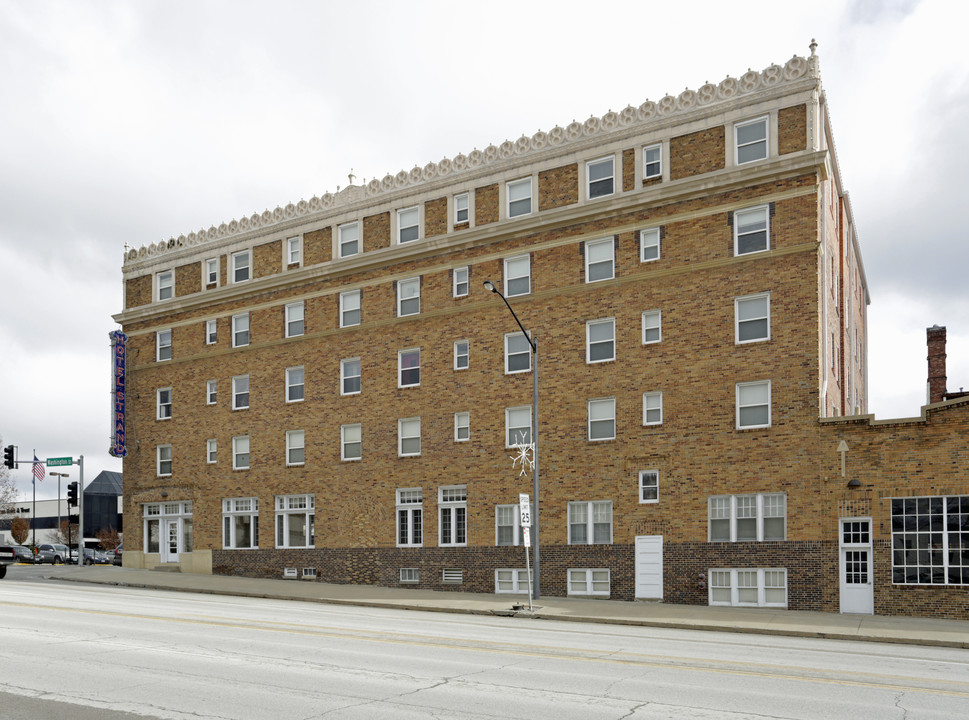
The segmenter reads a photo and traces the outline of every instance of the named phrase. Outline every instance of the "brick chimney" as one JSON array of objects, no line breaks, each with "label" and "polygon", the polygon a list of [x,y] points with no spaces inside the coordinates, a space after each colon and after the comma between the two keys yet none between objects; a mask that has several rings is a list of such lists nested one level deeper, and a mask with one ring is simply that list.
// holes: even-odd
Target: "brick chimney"
[{"label": "brick chimney", "polygon": [[936,325],[927,329],[928,371],[928,404],[941,402],[945,399],[947,379],[946,372],[946,328]]}]

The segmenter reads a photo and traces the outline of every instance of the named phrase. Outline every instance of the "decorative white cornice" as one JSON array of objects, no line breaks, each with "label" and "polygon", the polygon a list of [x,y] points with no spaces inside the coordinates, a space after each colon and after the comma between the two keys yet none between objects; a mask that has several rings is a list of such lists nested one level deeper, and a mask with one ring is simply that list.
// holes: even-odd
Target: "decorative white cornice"
[{"label": "decorative white cornice", "polygon": [[760,72],[749,70],[738,79],[728,76],[717,85],[708,82],[696,90],[686,89],[677,96],[667,95],[658,102],[646,101],[637,108],[630,106],[619,112],[610,111],[601,117],[594,116],[583,122],[573,122],[564,127],[557,126],[548,132],[539,131],[530,137],[524,135],[518,139],[442,160],[373,180],[363,186],[352,185],[340,191],[270,210],[170,239],[127,251],[124,260],[126,271],[169,251],[197,246],[218,240],[224,241],[259,230],[282,229],[303,219],[341,209],[363,200],[370,201],[400,190],[413,188],[442,178],[474,173],[514,158],[522,158],[554,148],[565,148],[594,139],[608,140],[611,134],[634,127],[665,121],[678,115],[687,115],[705,107],[796,82],[804,78],[819,78],[819,63],[812,44],[812,54],[806,58],[795,55],[783,67],[773,64]]}]

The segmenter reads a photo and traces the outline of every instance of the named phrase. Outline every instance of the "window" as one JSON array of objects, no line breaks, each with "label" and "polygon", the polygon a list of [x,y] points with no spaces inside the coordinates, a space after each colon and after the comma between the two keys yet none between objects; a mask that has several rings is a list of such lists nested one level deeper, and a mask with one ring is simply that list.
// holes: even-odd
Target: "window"
[{"label": "window", "polygon": [[770,380],[747,383],[737,383],[736,388],[736,421],[738,429],[771,427],[771,410],[770,406],[771,388]]},{"label": "window", "polygon": [[206,405],[215,405],[217,400],[217,380],[208,380],[206,383]]},{"label": "window", "polygon": [[419,568],[399,568],[399,582],[402,584],[415,584],[419,582]]},{"label": "window", "polygon": [[507,217],[511,218],[526,215],[531,213],[532,182],[530,177],[521,180],[510,182],[506,184],[507,205]]},{"label": "window", "polygon": [[356,290],[344,292],[340,294],[340,327],[347,327],[361,324],[362,319],[361,296],[361,290]]},{"label": "window", "polygon": [[457,443],[470,440],[470,412],[458,412],[454,414],[454,429],[455,433],[454,438]]},{"label": "window", "polygon": [[454,370],[463,370],[469,368],[469,340],[462,340],[454,342]]},{"label": "window", "polygon": [[568,544],[612,544],[612,501],[596,501],[594,502],[568,502]]},{"label": "window", "polygon": [[157,405],[156,419],[161,420],[170,419],[172,416],[172,387],[158,389],[156,393]]},{"label": "window", "polygon": [[361,424],[347,424],[341,426],[341,461],[361,460],[362,456],[362,428]]},{"label": "window", "polygon": [[786,539],[786,495],[782,493],[721,496],[711,496],[708,500],[709,542],[781,541]]},{"label": "window", "polygon": [[289,237],[287,241],[287,261],[288,265],[296,265],[301,264],[302,258],[302,237],[300,236]]},{"label": "window", "polygon": [[249,375],[232,377],[233,410],[246,409],[249,407]]},{"label": "window", "polygon": [[510,374],[522,372],[527,372],[531,370],[531,355],[532,349],[529,338],[520,332],[505,334],[505,374]]},{"label": "window", "polygon": [[359,232],[359,224],[354,222],[338,226],[339,257],[342,258],[353,256],[357,254],[361,251]]},{"label": "window", "polygon": [[233,282],[242,282],[250,279],[250,259],[249,250],[233,253],[231,257],[233,272]]},{"label": "window", "polygon": [[414,241],[419,239],[419,207],[415,207],[397,211],[398,233],[398,243],[402,244],[408,242]]},{"label": "window", "polygon": [[401,419],[398,422],[398,452],[399,456],[417,456],[421,454],[421,421],[420,417],[413,418]]},{"label": "window", "polygon": [[422,488],[413,488],[411,489],[397,489],[396,494],[397,526],[397,547],[422,546]]},{"label": "window", "polygon": [[206,321],[206,344],[215,344],[217,341],[217,319],[211,319]]},{"label": "window", "polygon": [[734,125],[736,146],[736,164],[738,165],[767,158],[768,154],[768,117],[764,117]]},{"label": "window", "polygon": [[159,301],[170,299],[174,296],[174,272],[170,271],[161,272],[156,275],[157,297]]},{"label": "window", "polygon": [[361,361],[359,357],[341,360],[341,395],[359,394],[361,391]]},{"label": "window", "polygon": [[505,259],[504,266],[505,296],[512,297],[529,294],[531,290],[530,281],[530,254],[516,257]]},{"label": "window", "polygon": [[660,425],[663,421],[662,392],[648,392],[643,394],[643,425]]},{"label": "window", "polygon": [[249,317],[249,313],[243,314],[232,316],[232,347],[237,347],[248,346],[250,341],[249,326],[250,326]]},{"label": "window", "polygon": [[738,298],[735,299],[735,340],[737,344],[770,340],[770,294],[763,294]]},{"label": "window", "polygon": [[587,364],[616,360],[615,343],[615,321],[612,317],[608,319],[591,321],[586,322],[586,336]]},{"label": "window", "polygon": [[157,446],[157,476],[170,476],[172,473],[172,446],[169,444]]},{"label": "window", "polygon": [[210,258],[205,261],[205,273],[207,285],[217,285],[219,280],[219,258]]},{"label": "window", "polygon": [[522,407],[507,408],[505,412],[506,418],[506,447],[513,447],[517,444],[530,444],[532,441],[532,406],[520,406]]},{"label": "window", "polygon": [[401,317],[420,313],[420,302],[421,282],[420,278],[414,278],[397,282],[397,316]]},{"label": "window", "polygon": [[648,146],[643,148],[643,179],[649,179],[662,176],[662,148],[661,144]]},{"label": "window", "polygon": [[892,582],[899,584],[969,585],[969,496],[932,496],[927,497],[893,498],[891,502],[892,534]]},{"label": "window", "polygon": [[223,549],[245,549],[258,547],[258,498],[252,497],[248,498],[232,498],[223,500]]},{"label": "window", "polygon": [[304,400],[305,394],[305,375],[303,366],[288,368],[285,370],[286,402],[299,402]]},{"label": "window", "polygon": [[642,344],[649,344],[658,343],[662,341],[661,321],[661,310],[649,310],[642,313]]},{"label": "window", "polygon": [[420,385],[420,348],[399,351],[398,356],[399,388],[418,386]]},{"label": "window", "polygon": [[612,195],[615,190],[615,156],[611,156],[586,163],[587,185],[587,199],[592,199]]},{"label": "window", "polygon": [[206,460],[207,464],[213,464],[217,462],[217,439],[208,439],[206,442]]},{"label": "window", "polygon": [[250,465],[250,440],[248,435],[236,436],[232,438],[233,458],[233,470],[245,469],[249,469]]},{"label": "window", "polygon": [[172,359],[172,330],[161,330],[156,332],[156,357],[157,361],[164,361]]},{"label": "window", "polygon": [[286,431],[286,462],[287,466],[302,465],[305,463],[305,431],[301,430]]},{"label": "window", "polygon": [[787,569],[759,569],[710,569],[709,574],[709,605],[783,607],[787,605]]},{"label": "window", "polygon": [[658,503],[658,492],[659,470],[645,470],[639,472],[639,501],[641,504],[646,503]]},{"label": "window", "polygon": [[470,197],[469,193],[463,193],[454,196],[454,224],[469,223],[470,217]]},{"label": "window", "polygon": [[767,205],[734,212],[734,234],[735,254],[736,256],[769,250],[769,207]]},{"label": "window", "polygon": [[652,228],[640,231],[640,246],[641,262],[650,262],[660,259],[661,241],[661,233],[660,228]]},{"label": "window", "polygon": [[586,282],[592,282],[614,278],[614,240],[610,238],[592,242],[585,243],[585,264]]},{"label": "window", "polygon": [[439,546],[462,546],[467,544],[467,493],[466,486],[439,487],[438,507],[439,511]]},{"label": "window", "polygon": [[280,548],[301,547],[314,547],[314,527],[315,521],[314,494],[301,495],[276,496],[276,546]]},{"label": "window", "polygon": [[462,267],[453,269],[453,297],[460,297],[469,295],[469,267]]},{"label": "window", "polygon": [[298,302],[285,305],[285,337],[294,337],[303,335],[305,331],[305,305],[303,301]]},{"label": "window", "polygon": [[520,508],[518,504],[508,504],[506,505],[496,505],[496,546],[517,546],[521,544]]},{"label": "window", "polygon": [[568,569],[568,595],[610,596],[610,569]]},{"label": "window", "polygon": [[509,593],[514,594],[527,593],[530,586],[528,572],[524,567],[519,569],[497,569],[495,572],[495,593]]},{"label": "window", "polygon": [[606,398],[604,399],[592,400],[588,401],[588,441],[614,440],[616,436],[615,405],[615,398]]}]

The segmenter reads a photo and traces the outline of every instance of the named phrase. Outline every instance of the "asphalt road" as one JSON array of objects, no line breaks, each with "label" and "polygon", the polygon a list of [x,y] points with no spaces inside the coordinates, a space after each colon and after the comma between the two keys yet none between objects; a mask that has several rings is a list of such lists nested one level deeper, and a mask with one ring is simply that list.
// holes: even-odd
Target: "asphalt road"
[{"label": "asphalt road", "polygon": [[877,720],[966,717],[969,706],[969,651],[954,649],[585,624],[529,619],[427,613],[30,581],[25,578],[0,581],[0,718],[56,718],[116,720],[132,717],[183,718],[378,718],[504,718],[684,720],[776,718]]}]

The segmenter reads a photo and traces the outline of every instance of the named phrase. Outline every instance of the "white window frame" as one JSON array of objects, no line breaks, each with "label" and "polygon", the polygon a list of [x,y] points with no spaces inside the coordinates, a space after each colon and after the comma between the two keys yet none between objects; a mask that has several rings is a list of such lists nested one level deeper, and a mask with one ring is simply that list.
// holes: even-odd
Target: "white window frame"
[{"label": "white window frame", "polygon": [[[470,204],[470,192],[454,194],[453,199],[453,224],[456,225],[464,223],[470,224],[471,211]],[[462,211],[466,214],[463,219],[459,216]]]},{"label": "white window frame", "polygon": [[[507,182],[505,186],[505,191],[506,199],[505,206],[507,218],[523,217],[529,215],[533,212],[533,184],[531,176]],[[520,189],[527,187],[527,197],[524,193],[519,196]],[[528,204],[528,210],[522,210],[521,208],[526,200]],[[513,205],[517,203],[514,209],[516,210],[512,213]],[[517,196],[513,199],[513,195]]]},{"label": "white window frame", "polygon": [[[617,432],[616,407],[615,397],[591,399],[587,403],[587,436],[589,442],[599,442],[615,440]],[[601,428],[606,427],[604,423],[611,423],[611,434],[602,434]],[[597,435],[594,438],[594,422]]]},{"label": "white window frame", "polygon": [[[615,155],[609,155],[592,160],[586,161],[585,165],[586,181],[586,199],[591,201],[615,195],[617,191],[616,164],[616,159]],[[595,180],[592,179],[592,170],[593,166],[599,166],[605,164],[608,163],[611,174]],[[603,183],[609,179],[609,191],[593,194],[593,187],[594,183]]]},{"label": "white window frame", "polygon": [[[734,138],[735,160],[736,165],[741,165],[768,159],[770,156],[770,119],[769,115],[759,117],[739,122],[734,124]],[[755,125],[762,124],[764,129],[764,138],[748,142],[741,144],[739,136],[742,129]],[[742,148],[748,148],[763,142],[763,156],[741,161],[740,157]]]},{"label": "white window frame", "polygon": [[[662,312],[658,309],[644,311],[642,314],[642,345],[662,343]],[[655,331],[656,337],[654,338],[649,337],[651,331]]]},{"label": "white window frame", "polygon": [[173,332],[171,328],[164,330],[160,330],[156,332],[156,361],[161,362],[171,360],[173,356]]},{"label": "white window frame", "polygon": [[287,239],[287,266],[298,265],[302,266],[302,236],[294,236]]},{"label": "white window frame", "polygon": [[[532,414],[532,405],[512,407],[505,409],[505,447],[510,448],[515,447],[520,441],[524,444],[528,444],[532,442],[532,433],[533,429]],[[513,415],[517,416],[516,421],[520,423],[519,417],[527,413],[527,425],[521,424],[511,424]],[[523,432],[522,428],[527,428],[527,435],[519,438],[519,434]]]},{"label": "white window frame", "polygon": [[[662,177],[663,173],[663,146],[661,142],[643,147],[642,155],[643,163],[643,179],[647,180],[658,177]],[[657,154],[656,160],[650,160],[647,154],[654,150]],[[651,165],[656,165],[654,172],[649,172]]]},{"label": "white window frame", "polygon": [[[286,403],[290,403],[303,402],[305,398],[305,371],[304,366],[294,366],[286,369],[284,374],[285,378],[285,399]],[[294,391],[298,388],[299,397],[293,397]]]},{"label": "white window frame", "polygon": [[467,504],[467,485],[462,485],[440,487],[438,497],[438,538],[440,547],[460,547],[467,546],[468,525]]},{"label": "white window frame", "polygon": [[[360,223],[355,221],[347,223],[338,226],[338,258],[344,258],[351,257],[362,253],[362,246],[360,228]],[[352,244],[352,252],[347,248]],[[352,233],[352,237],[344,237],[351,235]]]},{"label": "white window frame", "polygon": [[[735,298],[734,302],[735,308],[735,345],[769,341],[771,336],[770,301],[770,293],[761,293]],[[746,339],[741,339],[741,327],[743,323],[750,323],[766,321],[766,331],[763,336],[753,337]],[[741,319],[741,306],[754,307],[754,303],[763,303],[763,313]]]},{"label": "white window frame", "polygon": [[[788,607],[788,573],[786,568],[709,568],[708,573],[708,605],[713,606],[762,607]],[[784,602],[768,601],[768,591],[783,589]],[[741,600],[741,594],[745,589],[748,596],[753,592],[756,596],[756,600]],[[783,578],[783,585],[777,584],[777,578]],[[725,599],[724,595],[729,595],[729,600]],[[773,583],[768,587],[769,580]]]},{"label": "white window frame", "polygon": [[639,472],[639,504],[655,504],[659,502],[659,469],[648,469]]},{"label": "white window frame", "polygon": [[233,470],[246,470],[250,469],[250,436],[248,435],[233,436],[232,441]]},{"label": "white window frame", "polygon": [[232,339],[232,347],[235,348],[248,346],[251,340],[250,333],[250,316],[248,312],[235,315],[231,317]]},{"label": "white window frame", "polygon": [[206,285],[214,285],[218,286],[219,282],[219,258],[209,258],[204,261]]},{"label": "white window frame", "polygon": [[470,439],[470,411],[454,412],[454,438],[455,442],[468,442]]},{"label": "white window frame", "polygon": [[470,344],[468,339],[455,341],[454,346],[454,370],[465,370],[469,369]]},{"label": "white window frame", "polygon": [[[231,261],[232,273],[231,278],[233,284],[244,282],[250,280],[252,276],[251,259],[252,255],[250,250],[246,249],[231,254]],[[244,273],[245,276],[240,278],[240,273]]]},{"label": "white window frame", "polygon": [[[340,328],[360,325],[362,321],[362,291],[359,289],[340,293],[339,299],[340,307]],[[356,318],[352,315],[356,312]]]},{"label": "white window frame", "polygon": [[[315,546],[315,499],[313,494],[299,495],[275,496],[275,547],[280,548],[298,548],[302,547],[311,548]],[[303,517],[303,544],[292,543],[290,524],[292,517]]]},{"label": "white window frame", "polygon": [[[286,466],[288,467],[305,465],[305,430],[291,430],[286,432]],[[302,459],[299,458],[302,454]]]},{"label": "white window frame", "polygon": [[[401,488],[396,490],[396,511],[395,515],[396,547],[421,547],[423,543],[423,495],[422,488]],[[405,536],[403,542],[401,536]]]},{"label": "white window frame", "polygon": [[[362,362],[359,356],[354,358],[346,358],[341,360],[340,375],[340,395],[353,395],[360,394],[362,390]],[[346,389],[347,381],[357,377],[359,389],[347,391]],[[357,367],[357,375],[348,374],[348,364],[356,363]]]},{"label": "white window frame", "polygon": [[[421,418],[419,417],[403,418],[398,420],[398,457],[415,457],[421,455],[422,448],[421,425]],[[412,450],[405,453],[404,446],[406,441],[414,441],[416,438],[417,446],[416,452]]]},{"label": "white window frame", "polygon": [[305,334],[305,301],[299,301],[285,305],[285,337],[288,338],[301,336]]},{"label": "white window frame", "polygon": [[[532,349],[529,338],[519,331],[510,333],[504,334],[505,364],[505,374],[511,374],[526,373],[531,371]],[[528,363],[526,368],[512,370],[510,367],[510,362],[513,357],[520,358],[523,354],[527,357]],[[524,348],[510,348],[511,343],[520,344],[524,344]]]},{"label": "white window frame", "polygon": [[[744,493],[733,495],[708,496],[708,542],[714,543],[759,542],[775,542],[787,540],[787,498],[785,493]],[[780,537],[776,533],[768,537],[767,527],[778,518],[782,519]],[[738,525],[741,521],[753,526],[754,533],[741,532]],[[714,522],[717,522],[718,531],[715,538]]]},{"label": "white window frame", "polygon": [[[747,429],[768,428],[772,426],[771,380],[738,383],[736,385],[736,429]],[[743,410],[751,408],[764,406],[766,404],[767,414],[766,423],[754,424],[742,424],[741,419]],[[745,390],[759,388],[766,388],[766,402],[742,402],[742,396]]]},{"label": "white window frame", "polygon": [[[341,461],[360,461],[362,458],[362,424],[359,423],[341,424]],[[354,450],[356,454],[352,454]]]},{"label": "white window frame", "polygon": [[173,449],[171,444],[161,444],[156,447],[156,475],[159,477],[167,477],[172,475],[173,461]]},{"label": "white window frame", "polygon": [[[250,497],[246,498],[224,498],[222,502],[223,534],[222,532],[223,549],[258,549],[258,534],[259,502],[257,497]],[[248,519],[249,533],[250,540],[249,544],[241,544],[238,524],[239,519]]]},{"label": "white window frame", "polygon": [[661,425],[663,422],[663,395],[662,391],[652,391],[643,393],[643,426]]},{"label": "white window frame", "polygon": [[529,590],[529,574],[527,568],[500,568],[495,570],[495,594],[526,594]]},{"label": "white window frame", "polygon": [[213,405],[217,404],[217,380],[206,380],[206,405]]},{"label": "white window frame", "polygon": [[[504,297],[517,297],[531,294],[532,287],[531,278],[531,258],[530,253],[504,259],[503,266]],[[513,287],[513,283],[517,285],[527,285],[527,288]]]},{"label": "white window frame", "polygon": [[[569,502],[567,506],[568,545],[580,545],[613,544],[614,515],[612,500],[602,501],[577,501]],[[602,513],[608,511],[609,541],[595,541],[595,526],[605,524],[601,521]],[[574,527],[581,527],[585,528],[585,541],[574,534]],[[600,516],[595,514],[600,510]],[[598,516],[600,522],[595,522]]]},{"label": "white window frame", "polygon": [[661,258],[661,228],[655,227],[640,230],[640,263],[655,262]]},{"label": "white window frame", "polygon": [[[398,352],[398,388],[417,387],[421,385],[421,348],[409,348]],[[404,382],[404,375],[405,371],[413,373],[416,369],[416,382]],[[404,367],[404,362],[405,356],[410,357],[416,357],[417,362],[415,366]]]},{"label": "white window frame", "polygon": [[[421,296],[421,278],[417,277],[398,281],[397,286],[397,317],[403,317],[420,314]],[[404,313],[404,302],[408,302],[416,300],[416,310]],[[416,287],[416,293],[405,296],[405,289],[412,289]]]},{"label": "white window frame", "polygon": [[[500,504],[495,506],[495,547],[511,547],[520,546],[522,542],[520,507],[518,504]],[[511,542],[503,542],[501,536],[501,528],[511,528]],[[502,520],[509,520],[512,522],[502,522]]]},{"label": "white window frame", "polygon": [[[250,408],[250,376],[247,374],[232,377],[232,410],[242,410]],[[245,405],[241,404],[243,394],[245,397]]]},{"label": "white window frame", "polygon": [[453,284],[452,288],[453,292],[453,297],[464,297],[469,295],[470,285],[470,272],[468,266],[453,268]]},{"label": "white window frame", "polygon": [[217,343],[217,319],[210,319],[206,321],[206,345],[212,345]]},{"label": "white window frame", "polygon": [[160,302],[175,298],[175,277],[174,270],[167,270],[156,273],[156,300]]},{"label": "white window frame", "polygon": [[[607,568],[568,568],[567,573],[567,595],[572,596],[590,596],[609,597],[611,592],[611,571]],[[582,589],[575,587],[578,583],[583,583]],[[606,589],[602,589],[603,582],[607,585]]]},{"label": "white window frame", "polygon": [[[420,240],[421,236],[420,219],[421,221],[420,205],[416,205],[408,208],[399,209],[396,214],[397,222],[397,244],[404,244]],[[405,231],[411,231],[412,229],[415,233],[414,237],[404,238]],[[413,222],[409,221],[412,214],[413,216]],[[404,226],[403,222],[410,223]]]},{"label": "white window frame", "polygon": [[[734,238],[734,256],[739,256],[765,252],[771,250],[770,235],[770,205],[760,205],[735,211],[733,216]],[[760,232],[764,232],[764,246],[757,249],[741,251],[741,241],[748,236]],[[756,216],[763,216],[758,219],[764,226],[764,230],[748,230],[741,234],[741,222],[743,218]],[[748,224],[748,228],[753,226]]]},{"label": "white window frame", "polygon": [[172,418],[172,387],[156,389],[156,420],[168,420]]},{"label": "white window frame", "polygon": [[[614,238],[610,237],[593,241],[587,241],[584,247],[585,277],[585,282],[589,283],[615,279],[615,242]],[[590,275],[590,268],[594,265],[601,265],[607,262],[610,264],[611,270],[608,277],[599,277],[592,279]],[[592,262],[591,257],[593,248],[608,247],[609,249],[609,259]]]},{"label": "white window frame", "polygon": [[206,442],[206,464],[213,464],[217,463],[217,439],[208,439]]},{"label": "white window frame", "polygon": [[[612,362],[616,360],[616,326],[615,317],[586,321],[586,360],[587,364],[594,364],[608,362]],[[601,328],[606,326],[611,330],[611,334],[607,340],[599,339],[593,341],[593,328]],[[611,353],[608,357],[604,357],[597,359],[593,358],[593,349],[599,349],[607,344],[611,346]]]}]

